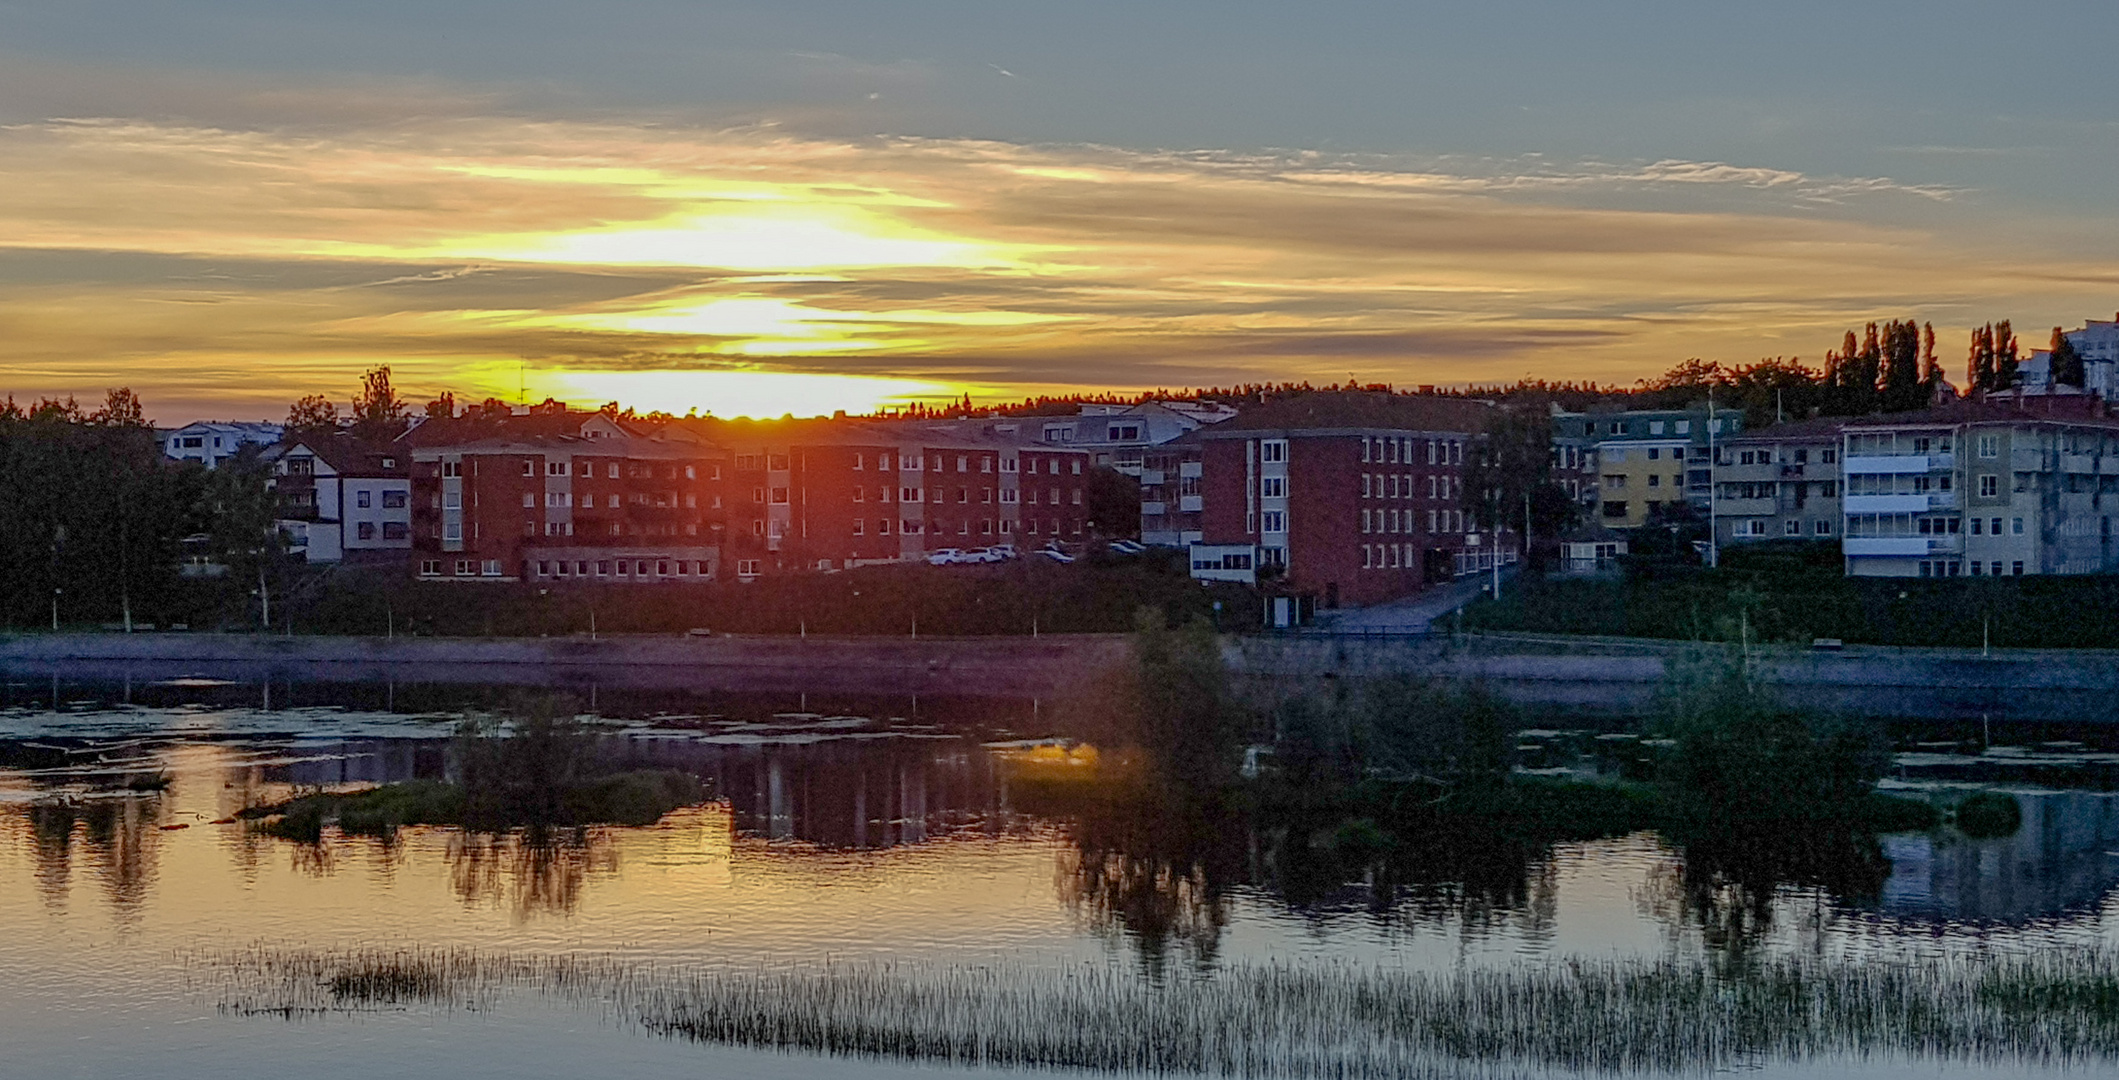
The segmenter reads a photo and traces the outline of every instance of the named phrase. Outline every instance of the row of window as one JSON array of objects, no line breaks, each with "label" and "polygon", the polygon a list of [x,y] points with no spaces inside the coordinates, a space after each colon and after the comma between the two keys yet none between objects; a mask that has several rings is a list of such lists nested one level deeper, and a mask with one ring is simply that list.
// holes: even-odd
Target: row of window
[{"label": "row of window", "polygon": [[[619,509],[623,501],[638,506],[698,508],[698,495],[685,492],[681,497],[675,492],[633,492],[623,496],[619,493],[606,493],[606,509]],[[546,492],[543,501],[545,508],[572,508],[593,509],[597,505],[595,492]],[[537,493],[525,492],[522,496],[522,507],[535,508],[539,505]],[[444,503],[449,508],[455,508],[460,504],[453,493],[444,493]]]},{"label": "row of window", "polygon": [[1362,463],[1414,464],[1423,443],[1425,447],[1425,464],[1463,464],[1464,443],[1458,440],[1416,439],[1405,437],[1368,437],[1363,439]]},{"label": "row of window", "polygon": [[[409,538],[409,524],[404,522],[386,522],[381,524],[381,537],[386,540],[402,540]],[[374,540],[377,535],[377,523],[364,521],[356,525],[357,537],[361,540]]]},{"label": "row of window", "polygon": [[[1602,477],[1602,485],[1607,490],[1622,490],[1628,487],[1628,476],[1624,474],[1607,474]],[[1660,488],[1664,486],[1662,482],[1663,478],[1661,474],[1648,474],[1645,479],[1647,488]],[[1671,474],[1669,487],[1681,488],[1685,482],[1682,474]]]},{"label": "row of window", "polygon": [[[924,522],[918,519],[904,519],[897,522],[897,532],[908,535],[917,535],[924,531],[936,535],[946,535],[948,522]],[[976,536],[1014,535],[1019,523],[1011,519],[982,519],[976,522]],[[1035,518],[1023,518],[1019,525],[1026,534],[1031,535],[1042,535],[1063,536],[1062,522],[1056,518],[1043,522]],[[874,520],[874,534],[880,536],[892,535],[893,521],[886,518]],[[868,536],[868,519],[852,519],[851,536]],[[974,522],[970,519],[958,519],[956,535],[964,536],[973,535]],[[1082,523],[1076,520],[1072,525],[1073,535],[1082,535]]]},{"label": "row of window", "polygon": [[[463,577],[502,577],[502,563],[498,560],[485,560],[481,562],[477,560],[459,559],[454,562],[454,576]],[[442,575],[444,561],[436,559],[421,560],[419,567],[419,574],[424,577],[437,577]]]},{"label": "row of window", "polygon": [[[402,490],[386,490],[381,493],[381,507],[387,509],[398,509],[407,507],[409,493]],[[357,490],[355,494],[355,503],[358,508],[371,508],[374,492],[370,490]]]},{"label": "row of window", "polygon": [[[1363,510],[1362,515],[1362,533],[1414,533],[1417,521],[1415,510]],[[1462,511],[1429,509],[1426,513],[1427,532],[1462,532],[1465,520]]]},{"label": "row of window", "polygon": [[[1977,560],[1962,563],[1958,560],[1922,560],[1919,565],[1919,576],[1924,578],[1960,576],[1967,567],[1971,576],[2005,576],[2004,562],[1999,560],[1983,563]],[[2021,576],[2025,574],[2025,563],[2020,560],[2009,562],[2008,576]]]},{"label": "row of window", "polygon": [[[1734,463],[1741,465],[1775,465],[1776,449],[1771,449],[1737,450],[1733,456]],[[1794,447],[1790,453],[1783,449],[1782,456],[1787,462],[1800,465],[1808,463],[1810,452],[1807,447]],[[1836,447],[1819,448],[1818,459],[1821,464],[1835,464],[1839,453]],[[1732,463],[1732,453],[1726,449],[1721,452],[1719,464],[1728,465]]]},{"label": "row of window", "polygon": [[1399,544],[1362,544],[1362,569],[1418,569],[1418,547],[1412,543]]},{"label": "row of window", "polygon": [[[623,475],[635,479],[652,479],[659,476],[664,479],[676,479],[679,475],[688,480],[697,480],[699,468],[694,464],[657,466],[652,464],[632,462],[624,464]],[[544,472],[547,477],[567,477],[575,474],[566,460],[547,460]],[[595,463],[583,460],[579,465],[578,476],[592,479],[595,475]],[[606,465],[606,479],[617,479],[621,478],[621,464],[609,461]],[[526,458],[522,463],[522,475],[529,478],[537,475],[536,461]],[[460,462],[445,462],[443,476],[461,476]],[[718,466],[709,465],[709,479],[720,480]]]},{"label": "row of window", "polygon": [[[1732,527],[1732,536],[1764,537],[1768,535],[1767,519],[1752,519],[1736,522]],[[1803,533],[1802,521],[1790,519],[1783,523],[1783,535],[1790,537],[1800,537]],[[1813,522],[1812,531],[1815,536],[1830,536],[1834,530],[1830,520],[1818,519]]]},{"label": "row of window", "polygon": [[[1366,498],[1393,499],[1411,499],[1416,497],[1418,477],[1404,474],[1374,474],[1364,473],[1361,477],[1362,496]],[[1461,497],[1463,480],[1448,475],[1427,475],[1426,480],[1426,498],[1449,500]]]},{"label": "row of window", "polygon": [[664,559],[619,559],[615,560],[540,560],[535,562],[535,576],[540,578],[605,577],[643,579],[664,579],[678,577],[711,577],[711,565],[704,560]]}]

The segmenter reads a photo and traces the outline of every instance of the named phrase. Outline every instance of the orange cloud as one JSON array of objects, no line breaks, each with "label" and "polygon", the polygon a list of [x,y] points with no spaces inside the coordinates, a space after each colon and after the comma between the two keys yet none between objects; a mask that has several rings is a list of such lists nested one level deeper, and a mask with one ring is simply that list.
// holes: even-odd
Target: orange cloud
[{"label": "orange cloud", "polygon": [[[1707,162],[1508,170],[1503,164],[1163,153],[966,141],[805,137],[781,131],[467,118],[309,134],[111,121],[55,122],[0,130],[0,393],[89,392],[129,382],[174,419],[187,410],[272,415],[299,393],[349,391],[361,366],[389,362],[413,391],[513,397],[518,387],[638,386],[642,407],[735,409],[729,380],[634,377],[640,373],[693,371],[803,375],[743,401],[745,411],[820,411],[822,401],[1093,387],[1139,388],[1290,378],[1446,383],[1537,376],[1629,381],[1692,355],[1732,360],[1821,350],[1846,324],[1884,315],[1930,318],[1943,326],[2010,314],[2031,325],[2106,309],[2119,266],[2091,261],[2056,274],[2041,253],[1999,243],[1964,193]],[[815,377],[861,379],[833,395]]]}]

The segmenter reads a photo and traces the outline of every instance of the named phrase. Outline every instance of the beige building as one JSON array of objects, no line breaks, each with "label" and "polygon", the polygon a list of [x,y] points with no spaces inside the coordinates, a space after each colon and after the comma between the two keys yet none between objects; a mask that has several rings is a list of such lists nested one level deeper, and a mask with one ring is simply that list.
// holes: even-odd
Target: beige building
[{"label": "beige building", "polygon": [[1782,424],[1737,436],[1717,447],[1714,514],[1717,541],[1724,545],[1775,539],[1837,540],[1842,522],[1840,457],[1845,419],[1830,418]]}]

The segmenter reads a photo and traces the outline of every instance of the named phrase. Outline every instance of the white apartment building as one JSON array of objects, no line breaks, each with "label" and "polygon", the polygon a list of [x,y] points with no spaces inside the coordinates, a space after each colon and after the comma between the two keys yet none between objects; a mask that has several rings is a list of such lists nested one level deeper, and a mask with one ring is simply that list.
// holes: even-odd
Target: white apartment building
[{"label": "white apartment building", "polygon": [[2119,515],[2119,421],[2104,415],[2101,401],[2050,397],[2007,408],[1989,403],[1848,422],[1843,441],[1844,517],[1842,548],[1848,575],[1913,577],[2099,573],[2119,570],[2119,547],[2114,547],[2113,522]]},{"label": "white apartment building", "polygon": [[[2083,392],[2107,401],[2119,400],[2119,315],[2113,321],[2087,320],[2084,327],[2064,334],[2083,360],[2085,379]],[[2019,367],[2019,378],[2022,394],[2032,396],[2055,393],[2051,378],[2050,354],[2048,350],[2038,348]]]},{"label": "white apartment building", "polygon": [[280,441],[284,430],[281,425],[263,422],[221,421],[199,421],[160,434],[165,455],[171,459],[197,461],[209,469],[234,456],[246,445],[270,446]]}]

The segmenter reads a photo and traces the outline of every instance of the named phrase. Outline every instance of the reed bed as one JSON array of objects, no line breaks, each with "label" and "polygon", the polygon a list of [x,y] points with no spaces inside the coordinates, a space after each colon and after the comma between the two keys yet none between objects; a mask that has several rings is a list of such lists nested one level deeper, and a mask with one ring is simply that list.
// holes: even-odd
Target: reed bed
[{"label": "reed bed", "polygon": [[2108,1069],[2119,1063],[2119,961],[2104,953],[1892,962],[1776,959],[1725,972],[1687,960],[1582,960],[1474,971],[1413,972],[1340,965],[1231,967],[1206,976],[1151,980],[1119,967],[938,966],[873,962],[784,968],[662,967],[605,958],[507,956],[455,949],[330,952],[256,950],[210,958],[225,1009],[239,1013],[289,1015],[427,1004],[476,1007],[507,991],[532,990],[599,1005],[651,1032],[732,1046],[994,1068],[1058,1068],[1110,1073],[1342,1078],[1502,1076],[1527,1072],[1620,1075],[1703,1073],[1771,1062],[1863,1057]]}]

